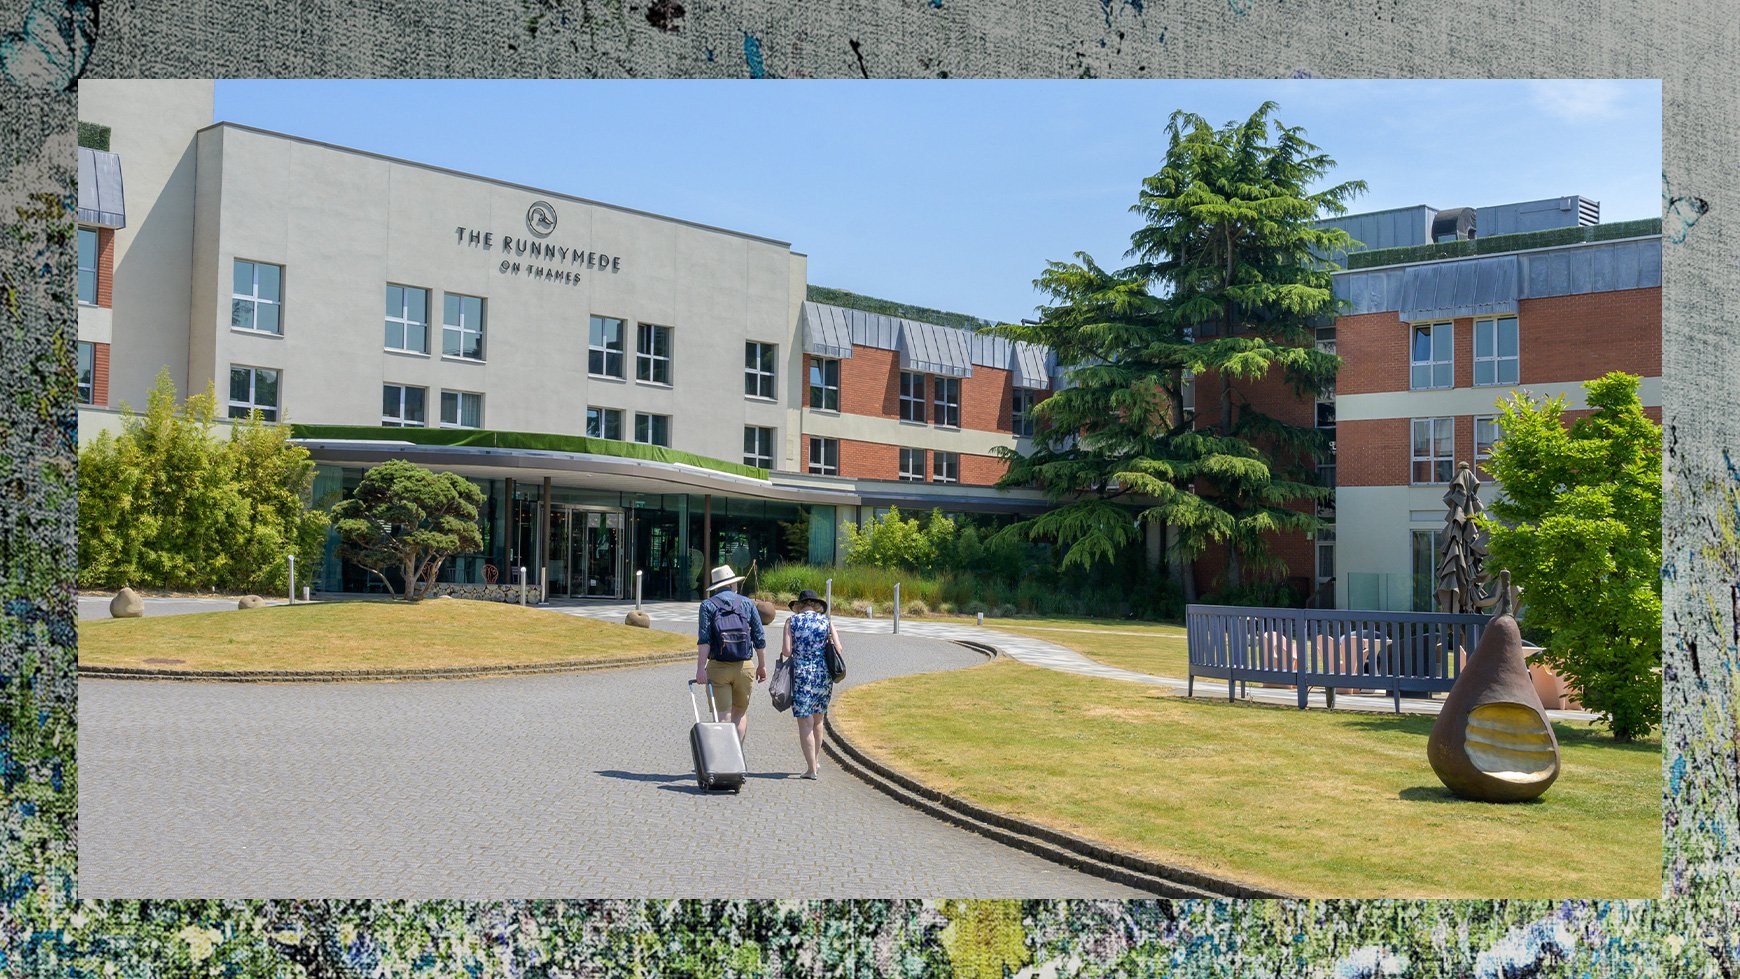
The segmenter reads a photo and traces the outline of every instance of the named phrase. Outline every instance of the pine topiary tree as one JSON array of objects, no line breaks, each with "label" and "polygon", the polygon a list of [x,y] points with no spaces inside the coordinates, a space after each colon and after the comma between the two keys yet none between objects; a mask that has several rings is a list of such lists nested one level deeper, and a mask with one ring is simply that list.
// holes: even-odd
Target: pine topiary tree
[{"label": "pine topiary tree", "polygon": [[417,601],[427,596],[442,563],[450,556],[480,549],[483,541],[477,518],[485,496],[474,484],[451,472],[436,473],[402,460],[391,460],[367,470],[352,496],[333,507],[333,525],[341,540],[340,555],[375,573],[392,592],[394,582],[384,573],[387,568],[398,568],[403,590],[397,592],[405,601]]}]

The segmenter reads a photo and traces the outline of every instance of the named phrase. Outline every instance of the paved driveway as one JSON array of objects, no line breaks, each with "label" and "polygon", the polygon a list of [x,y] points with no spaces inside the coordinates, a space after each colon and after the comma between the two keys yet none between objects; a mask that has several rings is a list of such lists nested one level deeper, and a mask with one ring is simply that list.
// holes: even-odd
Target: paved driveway
[{"label": "paved driveway", "polygon": [[[353,896],[358,897],[688,897],[1137,896],[1136,892],[1016,851],[905,808],[827,763],[817,783],[789,776],[803,769],[791,717],[774,712],[758,690],[746,749],[753,775],[741,795],[702,795],[694,784],[685,733],[692,717],[684,684],[693,667],[676,665],[572,675],[459,681],[349,684],[248,684],[86,680],[80,683],[79,891],[81,897]],[[968,666],[978,655],[933,639],[854,635],[851,683],[900,674]]]}]

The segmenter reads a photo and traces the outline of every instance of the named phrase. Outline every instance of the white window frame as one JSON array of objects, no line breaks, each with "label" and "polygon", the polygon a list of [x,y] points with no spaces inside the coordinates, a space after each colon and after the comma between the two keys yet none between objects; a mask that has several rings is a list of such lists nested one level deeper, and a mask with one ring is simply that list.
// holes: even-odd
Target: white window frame
[{"label": "white window frame", "polygon": [[[826,438],[815,436],[809,436],[808,457],[808,473],[819,475],[838,475],[839,463],[839,440],[834,438]],[[832,462],[828,462],[831,448]]]},{"label": "white window frame", "polygon": [[775,428],[760,426],[745,426],[744,464],[770,470],[774,468],[774,448],[776,444]]},{"label": "white window frame", "polygon": [[[229,418],[246,418],[254,410],[259,410],[264,420],[277,421],[280,413],[283,389],[282,370],[236,364],[230,364],[230,389],[232,394],[228,402]],[[277,403],[266,405],[258,401],[258,380],[261,372],[272,373],[276,391]],[[248,398],[244,401],[238,401],[233,396],[235,371],[248,371]]]},{"label": "white window frame", "polygon": [[[383,384],[383,408],[381,424],[384,427],[428,427],[428,409],[429,405],[428,388],[415,385],[400,384],[387,382]],[[410,420],[405,412],[410,391],[422,392],[422,419]],[[389,390],[398,388],[397,407],[398,415],[388,414],[385,407],[385,398]]]},{"label": "white window frame", "polygon": [[[770,341],[746,341],[745,352],[745,397],[761,400],[777,400],[777,381],[778,345]],[[772,365],[767,368],[762,367],[764,363]]]},{"label": "white window frame", "polygon": [[[671,416],[644,412],[635,412],[633,442],[669,448],[671,444]],[[664,421],[664,441],[657,441],[654,437],[655,423],[660,420]],[[643,426],[647,437],[642,437]]]},{"label": "white window frame", "polygon": [[[1508,387],[1520,384],[1520,332],[1517,315],[1480,318],[1473,322],[1473,385],[1481,387]],[[1506,322],[1510,323],[1514,342],[1513,352],[1507,356],[1499,350],[1500,325]],[[1481,355],[1483,332],[1487,334],[1489,355]],[[1483,382],[1481,378],[1482,367],[1490,368],[1492,375],[1491,379]],[[1510,378],[1505,378],[1503,369],[1507,364],[1510,368]]]},{"label": "white window frame", "polygon": [[[622,380],[626,379],[626,348],[627,342],[626,323],[624,319],[593,314],[589,319],[587,372],[589,376]],[[609,323],[616,323],[618,341],[613,347],[605,338]],[[600,370],[593,370],[593,354],[600,357]],[[616,370],[611,371],[613,357]]]},{"label": "white window frame", "polygon": [[920,423],[925,423],[929,415],[928,409],[926,375],[919,372],[901,371],[899,381],[899,417],[901,421]]},{"label": "white window frame", "polygon": [[[586,430],[587,437],[622,441],[622,409],[590,405],[587,407]],[[614,437],[608,434],[609,425],[607,423],[614,418],[616,433]],[[597,434],[594,434],[593,416],[596,412],[598,423],[596,430]]]},{"label": "white window frame", "polygon": [[95,354],[95,343],[90,341],[78,341],[76,349],[76,361],[75,396],[77,404],[88,405],[94,404]]},{"label": "white window frame", "polygon": [[923,482],[926,478],[926,450],[918,448],[899,447],[898,474],[897,478],[902,481]]},{"label": "white window frame", "polygon": [[932,403],[932,421],[935,426],[956,429],[961,428],[961,379],[937,375],[931,377]]},{"label": "white window frame", "polygon": [[[275,336],[283,336],[283,298],[285,271],[283,265],[240,258],[234,258],[232,268],[231,329],[242,332]],[[234,305],[237,300],[250,302],[251,321],[254,325],[259,322],[258,308],[262,305],[273,306],[276,311],[277,329],[263,329],[255,325],[240,326],[235,323]],[[266,298],[260,295],[260,281],[259,270],[260,266],[275,267],[278,271],[278,295],[273,298]],[[247,294],[234,291],[234,272],[240,264],[247,264],[252,268],[251,285],[252,292]]]},{"label": "white window frame", "polygon": [[[673,386],[674,379],[673,346],[673,331],[671,327],[648,323],[637,323],[636,362],[636,382],[667,387]],[[657,353],[657,339],[662,336],[664,340],[664,354]],[[660,380],[656,377],[662,365],[664,379]]]},{"label": "white window frame", "polygon": [[[80,226],[77,230],[75,259],[77,270],[76,292],[78,305],[96,307],[100,292],[101,237],[98,230]],[[88,234],[91,244],[89,260],[91,265],[86,265],[83,245]],[[87,273],[89,274],[90,288],[88,300],[85,294],[84,281]]]},{"label": "white window frame", "polygon": [[[1408,346],[1410,362],[1409,377],[1409,390],[1435,390],[1453,388],[1455,384],[1454,373],[1454,323],[1449,321],[1413,323],[1409,326]],[[1428,358],[1422,361],[1416,357],[1415,345],[1417,336],[1422,329],[1428,331]],[[1443,351],[1445,355],[1442,359],[1437,358],[1439,329],[1444,335]],[[1427,384],[1417,383],[1417,374],[1425,369]],[[1438,383],[1439,376],[1445,379],[1443,383]]]},{"label": "white window frame", "polygon": [[935,483],[950,484],[957,484],[960,480],[960,453],[937,450],[932,452],[932,466],[931,481]]},{"label": "white window frame", "polygon": [[[394,346],[387,335],[383,333],[383,349],[397,353],[409,353],[427,356],[429,352],[429,313],[431,290],[389,281],[386,285],[389,302],[391,290],[401,289],[401,301],[396,315],[391,313],[385,314],[384,329],[390,330],[397,325],[401,333],[401,344]],[[411,317],[409,299],[414,291],[423,295],[423,317],[420,321]],[[413,328],[421,329],[422,343],[414,347],[409,344]]]},{"label": "white window frame", "polygon": [[[480,363],[486,360],[485,336],[487,325],[487,298],[457,293],[443,293],[443,311],[442,356],[446,359]],[[474,300],[477,304],[477,320],[475,324],[468,321],[465,310],[467,300]],[[477,353],[474,357],[464,353],[467,337],[476,337]],[[451,335],[457,336],[459,353],[447,353],[447,338]],[[454,305],[458,322],[449,322],[448,317],[449,300],[456,300]]]},{"label": "white window frame", "polygon": [[[483,408],[484,398],[483,393],[445,389],[440,392],[440,428],[478,429],[483,429]],[[476,398],[476,407],[477,425],[463,425],[465,398]],[[455,409],[452,422],[448,417],[448,407],[450,396]]]},{"label": "white window frame", "polygon": [[[1490,460],[1492,447],[1503,438],[1499,415],[1485,415],[1473,417],[1473,459],[1475,464],[1479,465]],[[1481,432],[1483,423],[1490,425],[1493,437],[1485,446],[1485,451],[1482,450]]]},{"label": "white window frame", "polygon": [[[840,411],[840,361],[836,358],[811,357],[810,364],[808,406],[813,410],[836,412]],[[832,383],[827,382],[831,367]],[[831,396],[832,404],[827,403]]]},{"label": "white window frame", "polygon": [[1036,390],[1022,388],[1012,388],[1011,407],[1011,433],[1017,437],[1032,437],[1034,433],[1033,409],[1040,399]]},{"label": "white window frame", "polygon": [[[1438,416],[1410,419],[1410,485],[1437,485],[1447,483],[1454,478],[1455,471],[1454,430],[1454,416]],[[1431,466],[1433,478],[1426,480],[1419,480],[1419,467],[1422,463]],[[1422,453],[1420,447],[1420,438],[1423,424],[1427,433],[1426,451]],[[1448,446],[1448,455],[1443,456],[1437,455],[1435,449],[1440,446]],[[1435,478],[1441,466],[1445,475],[1441,478]]]}]

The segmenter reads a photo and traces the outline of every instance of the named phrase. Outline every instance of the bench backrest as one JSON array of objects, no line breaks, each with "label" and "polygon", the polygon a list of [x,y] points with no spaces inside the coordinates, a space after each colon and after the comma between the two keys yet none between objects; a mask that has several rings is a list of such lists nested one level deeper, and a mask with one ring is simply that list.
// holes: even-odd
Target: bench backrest
[{"label": "bench backrest", "polygon": [[1488,621],[1487,615],[1469,614],[1261,608],[1192,605],[1186,610],[1190,674],[1271,682],[1304,682],[1313,685],[1428,691],[1449,689]]}]

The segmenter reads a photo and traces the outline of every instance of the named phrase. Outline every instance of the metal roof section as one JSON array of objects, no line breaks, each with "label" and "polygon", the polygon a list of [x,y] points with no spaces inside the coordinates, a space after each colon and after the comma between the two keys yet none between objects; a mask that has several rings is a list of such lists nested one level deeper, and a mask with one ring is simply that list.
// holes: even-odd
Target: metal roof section
[{"label": "metal roof section", "polygon": [[902,319],[899,323],[899,352],[901,369],[949,377],[963,378],[971,376],[973,366],[969,336],[966,332],[937,325]]},{"label": "metal roof section", "polygon": [[121,161],[118,154],[80,146],[77,151],[77,222],[82,224],[115,229],[126,227]]},{"label": "metal roof section", "polygon": [[1522,298],[1540,298],[1661,286],[1661,238],[1623,240],[1522,255],[1523,267]]},{"label": "metal roof section", "polygon": [[[1656,287],[1661,285],[1661,237],[1650,237],[1586,243],[1497,255],[1337,273],[1333,281],[1335,297],[1349,302],[1343,316],[1395,311],[1405,320],[1481,315],[1473,312],[1454,312],[1456,277],[1469,274],[1455,271],[1448,280],[1440,270],[1501,261],[1515,262],[1515,283],[1509,311],[1514,311],[1516,300]],[[1478,272],[1466,296],[1470,302],[1485,301],[1503,303],[1507,290],[1495,270],[1483,294]],[[1451,289],[1448,304],[1438,304],[1438,289]],[[1507,311],[1492,308],[1483,312]]]},{"label": "metal roof section", "polygon": [[1428,243],[1431,239],[1431,225],[1437,210],[1424,204],[1406,207],[1366,213],[1344,215],[1314,222],[1317,227],[1338,227],[1344,230],[1366,250],[1408,246]]},{"label": "metal roof section", "polygon": [[1035,390],[1050,389],[1051,359],[1050,351],[1043,347],[1022,341],[1014,341],[1009,365],[1014,387]]},{"label": "metal roof section", "polygon": [[1519,295],[1519,264],[1517,255],[1495,256],[1410,266],[1403,270],[1400,311],[1400,319],[1411,322],[1516,312]]},{"label": "metal roof section", "polygon": [[802,304],[800,316],[804,333],[804,352],[820,357],[846,359],[852,356],[852,327],[845,308],[807,301]]},{"label": "metal roof section", "polygon": [[1486,237],[1598,224],[1600,216],[1600,203],[1579,195],[1477,208],[1477,226],[1479,235]]}]

